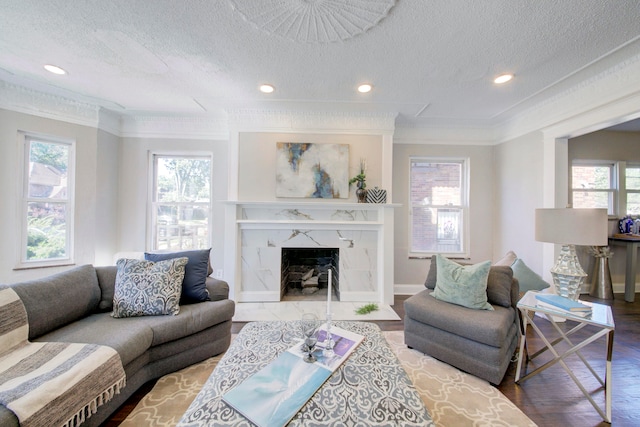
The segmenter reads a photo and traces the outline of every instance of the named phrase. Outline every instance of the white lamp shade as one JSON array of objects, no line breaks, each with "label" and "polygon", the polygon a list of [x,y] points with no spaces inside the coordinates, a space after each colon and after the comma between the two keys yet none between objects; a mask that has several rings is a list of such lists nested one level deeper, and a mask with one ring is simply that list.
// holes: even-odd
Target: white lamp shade
[{"label": "white lamp shade", "polygon": [[607,209],[585,209],[560,208],[556,209],[536,209],[535,214],[535,237],[536,241],[546,242],[560,244],[567,244],[589,246],[606,246],[608,243],[608,218]]}]

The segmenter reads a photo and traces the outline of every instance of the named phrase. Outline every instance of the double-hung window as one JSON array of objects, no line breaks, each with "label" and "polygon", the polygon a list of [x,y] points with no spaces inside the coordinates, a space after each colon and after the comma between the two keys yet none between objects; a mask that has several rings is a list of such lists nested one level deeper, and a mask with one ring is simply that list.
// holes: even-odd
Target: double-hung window
[{"label": "double-hung window", "polygon": [[468,159],[458,158],[441,158],[411,157],[410,162],[410,207],[409,211],[410,235],[410,256],[426,256],[437,253],[445,254],[455,257],[467,257],[468,197]]},{"label": "double-hung window", "polygon": [[616,167],[613,162],[602,162],[574,161],[571,170],[572,206],[575,208],[606,208],[609,215],[615,215],[615,210],[616,202],[615,198],[617,190]]},{"label": "double-hung window", "polygon": [[170,251],[181,250],[204,249],[209,248],[211,244],[210,234],[211,214],[211,155],[174,155],[152,154],[151,158],[153,175],[152,179],[150,227],[150,244],[151,250],[165,250]]},{"label": "double-hung window", "polygon": [[73,247],[72,240],[74,225],[74,143],[29,135],[25,135],[24,140],[23,195],[21,208],[22,228],[22,242],[18,266],[23,268],[50,265],[58,265],[71,263],[73,258]]},{"label": "double-hung window", "polygon": [[626,164],[625,173],[626,203],[626,214],[636,216],[640,215],[640,164],[631,164]]}]

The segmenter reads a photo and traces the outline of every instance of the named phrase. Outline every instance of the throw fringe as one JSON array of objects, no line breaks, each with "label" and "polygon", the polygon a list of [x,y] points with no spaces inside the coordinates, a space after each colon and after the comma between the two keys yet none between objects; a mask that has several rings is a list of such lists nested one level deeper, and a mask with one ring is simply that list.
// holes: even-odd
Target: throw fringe
[{"label": "throw fringe", "polygon": [[123,377],[97,396],[91,401],[71,417],[62,427],[76,427],[83,423],[90,417],[97,412],[98,408],[112,399],[116,394],[120,394],[121,389],[126,386],[126,377]]}]

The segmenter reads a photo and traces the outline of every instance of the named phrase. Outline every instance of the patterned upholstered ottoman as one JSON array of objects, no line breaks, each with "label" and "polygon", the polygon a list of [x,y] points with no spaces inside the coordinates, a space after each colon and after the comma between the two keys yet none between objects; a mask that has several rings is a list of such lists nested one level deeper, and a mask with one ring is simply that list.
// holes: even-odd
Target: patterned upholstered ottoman
[{"label": "patterned upholstered ottoman", "polygon": [[[335,322],[336,326],[366,336],[356,350],[310,399],[290,422],[289,426],[390,426],[430,426],[434,425],[424,405],[403,368],[382,335],[377,325],[363,322]],[[300,339],[300,325],[298,321],[250,322],[241,331],[219,363],[203,388],[179,422],[179,426],[248,426],[253,425],[221,399],[223,395],[269,363]]]}]

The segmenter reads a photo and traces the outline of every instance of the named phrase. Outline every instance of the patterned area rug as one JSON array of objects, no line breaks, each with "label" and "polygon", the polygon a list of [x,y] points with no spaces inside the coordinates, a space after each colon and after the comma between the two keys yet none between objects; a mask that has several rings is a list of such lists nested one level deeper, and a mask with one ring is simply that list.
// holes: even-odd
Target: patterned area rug
[{"label": "patterned area rug", "polygon": [[[385,331],[383,334],[413,382],[435,423],[439,426],[535,426],[535,424],[498,390],[487,382],[465,373],[414,350],[408,349],[404,344],[402,331]],[[196,396],[222,356],[220,355],[161,378],[152,389],[120,425],[126,427],[155,426],[175,426]]]}]

